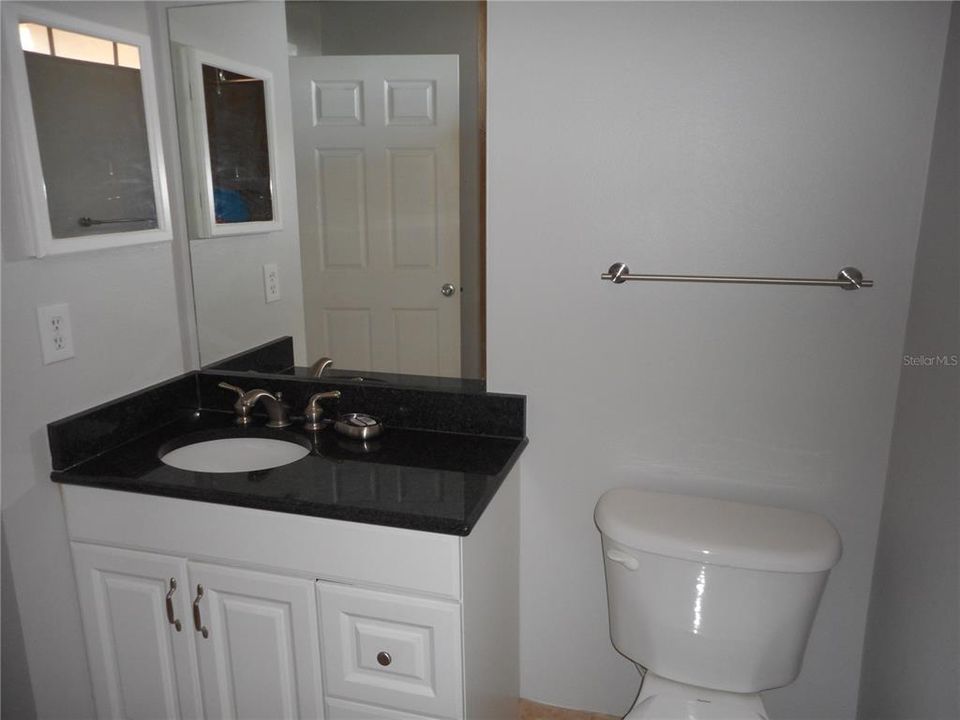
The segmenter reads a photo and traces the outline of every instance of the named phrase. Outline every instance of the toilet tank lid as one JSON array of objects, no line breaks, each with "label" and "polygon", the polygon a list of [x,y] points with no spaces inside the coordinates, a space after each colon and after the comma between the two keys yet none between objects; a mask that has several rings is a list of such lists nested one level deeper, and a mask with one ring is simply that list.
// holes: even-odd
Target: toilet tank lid
[{"label": "toilet tank lid", "polygon": [[643,552],[708,564],[764,571],[803,573],[830,570],[838,561],[841,554],[840,535],[827,519],[817,514],[738,502],[625,488],[609,490],[598,500],[594,519],[602,533],[618,543]]}]

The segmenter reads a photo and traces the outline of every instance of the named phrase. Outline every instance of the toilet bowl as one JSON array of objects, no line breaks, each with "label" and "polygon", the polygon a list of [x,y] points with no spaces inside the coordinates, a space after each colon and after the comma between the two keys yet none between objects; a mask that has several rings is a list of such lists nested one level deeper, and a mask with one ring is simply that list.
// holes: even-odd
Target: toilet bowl
[{"label": "toilet bowl", "polygon": [[647,671],[639,696],[623,720],[769,720],[759,694],[728,693],[671,681]]},{"label": "toilet bowl", "polygon": [[809,633],[829,573],[841,555],[840,537],[828,520],[816,514],[729,501],[624,488],[606,492],[596,505],[595,520],[601,533],[607,591],[611,642],[618,651],[646,671],[641,691],[627,718],[654,720],[754,720],[767,718],[758,692],[789,684],[798,676]]}]

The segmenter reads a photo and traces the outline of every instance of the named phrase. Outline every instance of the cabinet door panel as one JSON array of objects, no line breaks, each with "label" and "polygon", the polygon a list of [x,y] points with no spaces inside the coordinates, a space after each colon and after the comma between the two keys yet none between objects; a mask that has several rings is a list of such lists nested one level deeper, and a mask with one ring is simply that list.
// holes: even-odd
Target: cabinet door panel
[{"label": "cabinet door panel", "polygon": [[328,694],[332,696],[376,704],[413,712],[453,718],[463,717],[460,611],[459,604],[332,584],[318,583],[318,587],[324,643],[323,650]]},{"label": "cabinet door panel", "polygon": [[319,634],[312,581],[201,563],[190,563],[191,590],[195,598],[200,585],[204,590],[199,604],[202,626],[207,628],[208,638],[196,632],[206,713],[209,718],[247,720],[300,718],[314,720],[323,716],[322,689],[320,670]]},{"label": "cabinet door panel", "polygon": [[[98,716],[104,718],[189,718],[202,716],[196,657],[188,622],[186,561],[180,558],[72,542],[73,554]],[[181,621],[182,630],[178,632],[168,619],[164,609],[172,578],[177,586],[171,597],[175,618]]]}]

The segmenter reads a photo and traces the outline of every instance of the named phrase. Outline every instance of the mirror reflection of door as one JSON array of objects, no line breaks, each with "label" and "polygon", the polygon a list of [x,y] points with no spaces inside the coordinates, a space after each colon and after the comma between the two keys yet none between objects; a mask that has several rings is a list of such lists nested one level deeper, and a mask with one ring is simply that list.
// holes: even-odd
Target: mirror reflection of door
[{"label": "mirror reflection of door", "polygon": [[296,155],[307,352],[310,357],[331,356],[342,368],[424,375],[459,376],[461,367],[460,344],[459,71],[457,55],[367,56],[291,57],[291,89]]}]

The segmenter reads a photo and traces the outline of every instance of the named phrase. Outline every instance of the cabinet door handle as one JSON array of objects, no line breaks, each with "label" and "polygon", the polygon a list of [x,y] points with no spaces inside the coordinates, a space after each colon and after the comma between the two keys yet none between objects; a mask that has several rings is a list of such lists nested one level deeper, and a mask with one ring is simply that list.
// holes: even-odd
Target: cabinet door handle
[{"label": "cabinet door handle", "polygon": [[168,622],[174,626],[177,632],[181,632],[182,628],[181,622],[175,616],[173,601],[173,596],[177,588],[177,584],[176,579],[171,577],[169,581],[169,590],[166,595],[166,611]]},{"label": "cabinet door handle", "polygon": [[204,592],[202,585],[198,584],[197,589],[197,595],[193,603],[193,616],[195,628],[196,631],[201,633],[202,637],[206,639],[209,635],[208,629],[202,624],[201,612],[200,609],[199,604]]}]

